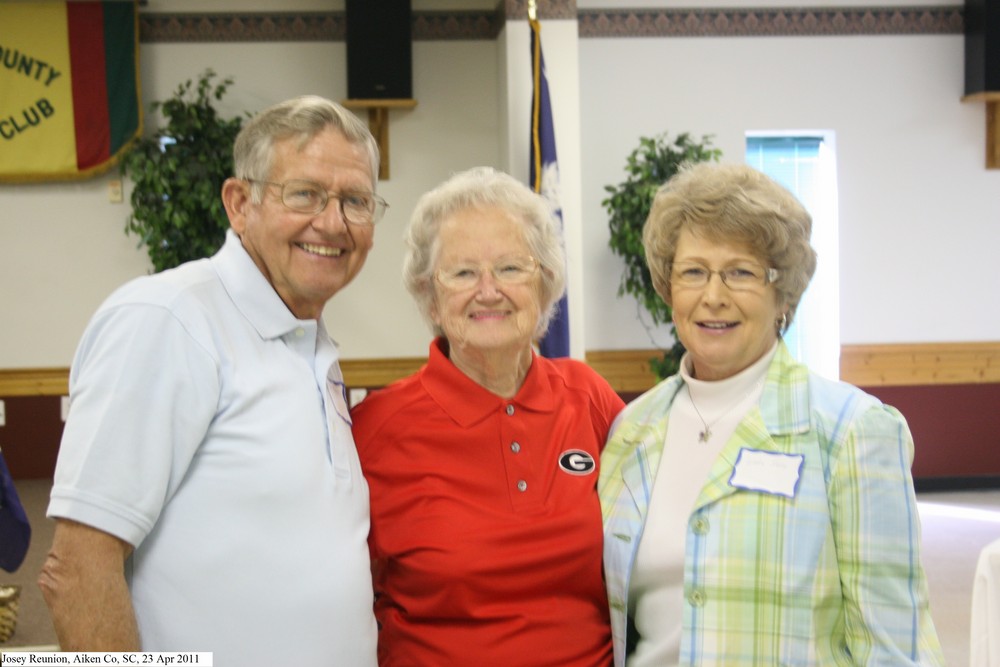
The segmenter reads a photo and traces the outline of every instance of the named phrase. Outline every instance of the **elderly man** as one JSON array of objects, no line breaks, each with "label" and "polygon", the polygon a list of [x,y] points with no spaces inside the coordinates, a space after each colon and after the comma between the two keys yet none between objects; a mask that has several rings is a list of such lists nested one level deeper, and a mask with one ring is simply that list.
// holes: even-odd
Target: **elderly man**
[{"label": "elderly man", "polygon": [[115,292],[97,311],[80,342],[70,377],[71,406],[62,442],[48,514],[57,520],[53,544],[39,580],[63,650],[213,651],[217,667],[278,664],[375,666],[376,629],[366,536],[369,524],[368,490],[355,452],[336,348],[320,320],[324,304],[358,274],[373,243],[373,227],[386,208],[375,192],[379,155],[369,131],[349,111],[321,97],[289,99],[260,113],[243,128],[234,145],[235,175],[223,184],[222,197],[232,228],[217,255],[132,281]]}]

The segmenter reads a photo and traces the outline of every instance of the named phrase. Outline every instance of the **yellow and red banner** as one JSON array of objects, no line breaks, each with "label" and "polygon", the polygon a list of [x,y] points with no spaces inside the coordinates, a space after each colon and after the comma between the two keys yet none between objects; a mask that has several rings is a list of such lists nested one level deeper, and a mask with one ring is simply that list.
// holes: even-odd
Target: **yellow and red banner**
[{"label": "yellow and red banner", "polygon": [[137,2],[133,1],[92,1],[4,0],[0,2],[0,183],[83,178],[105,171],[141,132],[142,118],[139,91]]}]

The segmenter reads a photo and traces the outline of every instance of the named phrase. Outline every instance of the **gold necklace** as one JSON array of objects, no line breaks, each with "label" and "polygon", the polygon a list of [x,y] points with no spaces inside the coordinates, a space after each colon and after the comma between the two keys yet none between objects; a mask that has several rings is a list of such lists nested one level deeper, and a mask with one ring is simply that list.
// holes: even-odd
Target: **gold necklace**
[{"label": "gold necklace", "polygon": [[757,390],[761,383],[758,379],[747,393],[743,394],[738,400],[727,408],[720,416],[713,420],[710,424],[705,420],[697,406],[689,387],[688,392],[689,399],[696,413],[703,425],[704,429],[699,432],[698,441],[706,444],[712,435],[711,426],[713,426],[724,418],[747,398]]}]

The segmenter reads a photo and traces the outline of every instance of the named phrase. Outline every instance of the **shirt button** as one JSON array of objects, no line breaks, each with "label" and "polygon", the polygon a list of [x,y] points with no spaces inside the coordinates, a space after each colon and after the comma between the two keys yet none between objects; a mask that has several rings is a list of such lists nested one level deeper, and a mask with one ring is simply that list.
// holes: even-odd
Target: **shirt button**
[{"label": "shirt button", "polygon": [[708,519],[700,517],[695,519],[691,522],[691,526],[694,533],[698,535],[704,535],[708,533],[710,525]]},{"label": "shirt button", "polygon": [[519,443],[517,442],[513,442],[510,446],[511,451],[516,454],[520,451],[521,447]]},{"label": "shirt button", "polygon": [[691,605],[695,607],[702,607],[705,603],[706,597],[703,591],[699,590],[695,590],[688,596],[688,600]]},{"label": "shirt button", "polygon": [[523,480],[519,480],[521,481],[518,481],[517,486],[518,490],[522,492],[526,491],[527,487],[527,482]]},{"label": "shirt button", "polygon": [[305,334],[305,330],[301,327],[296,329],[294,333],[295,333],[296,337],[303,337]]},{"label": "shirt button", "polygon": [[506,414],[511,417],[514,413],[515,409],[513,405],[507,405],[506,408]]}]

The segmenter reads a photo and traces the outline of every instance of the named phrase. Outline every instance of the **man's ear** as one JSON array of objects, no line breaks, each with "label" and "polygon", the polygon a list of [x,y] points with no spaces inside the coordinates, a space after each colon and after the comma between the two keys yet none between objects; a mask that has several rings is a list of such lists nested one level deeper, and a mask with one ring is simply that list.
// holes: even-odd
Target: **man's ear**
[{"label": "man's ear", "polygon": [[248,209],[251,204],[250,191],[250,185],[247,181],[231,177],[223,183],[221,194],[223,203],[232,229],[238,234],[242,234],[246,227]]}]

